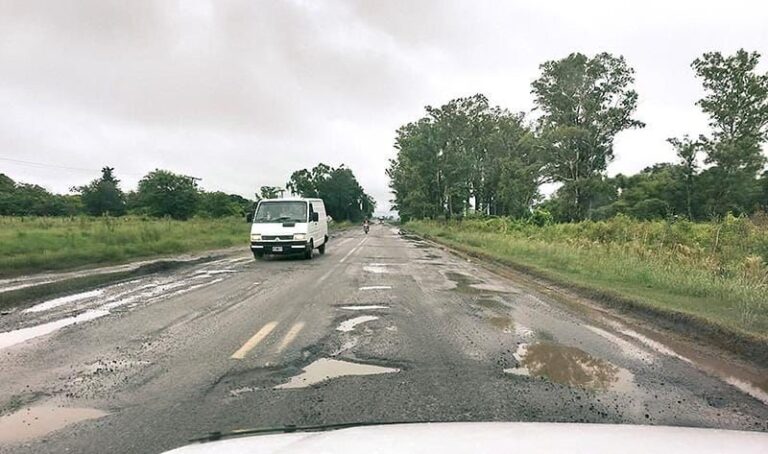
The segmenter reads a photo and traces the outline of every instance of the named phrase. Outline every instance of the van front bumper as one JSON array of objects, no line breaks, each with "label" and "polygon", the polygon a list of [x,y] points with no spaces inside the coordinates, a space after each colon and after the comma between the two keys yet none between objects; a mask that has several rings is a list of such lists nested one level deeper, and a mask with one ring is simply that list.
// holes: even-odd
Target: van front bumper
[{"label": "van front bumper", "polygon": [[308,247],[308,243],[305,241],[286,241],[274,242],[271,241],[267,242],[251,242],[251,251],[267,254],[287,254],[304,252]]}]

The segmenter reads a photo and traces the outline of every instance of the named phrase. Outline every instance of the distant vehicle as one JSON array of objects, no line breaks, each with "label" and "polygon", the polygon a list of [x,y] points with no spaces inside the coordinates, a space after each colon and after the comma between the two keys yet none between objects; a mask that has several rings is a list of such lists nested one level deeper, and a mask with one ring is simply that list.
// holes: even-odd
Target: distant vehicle
[{"label": "distant vehicle", "polygon": [[321,255],[325,253],[328,240],[328,221],[323,199],[295,199],[270,199],[260,201],[254,213],[250,236],[250,246],[255,258],[259,259],[269,254],[302,254],[307,260],[312,258],[314,249],[318,249]]}]

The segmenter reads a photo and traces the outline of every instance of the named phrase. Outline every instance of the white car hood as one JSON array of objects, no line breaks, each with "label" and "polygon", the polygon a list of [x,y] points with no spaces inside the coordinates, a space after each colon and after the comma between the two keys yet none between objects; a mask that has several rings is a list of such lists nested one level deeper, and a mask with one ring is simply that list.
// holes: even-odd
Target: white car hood
[{"label": "white car hood", "polygon": [[169,451],[174,454],[247,453],[319,454],[326,453],[419,453],[438,452],[442,454],[510,452],[529,453],[645,453],[658,452],[698,454],[732,452],[742,454],[768,452],[768,433],[657,426],[552,423],[520,423],[493,422],[489,423],[425,423],[367,426],[328,431],[251,436],[190,445]]}]

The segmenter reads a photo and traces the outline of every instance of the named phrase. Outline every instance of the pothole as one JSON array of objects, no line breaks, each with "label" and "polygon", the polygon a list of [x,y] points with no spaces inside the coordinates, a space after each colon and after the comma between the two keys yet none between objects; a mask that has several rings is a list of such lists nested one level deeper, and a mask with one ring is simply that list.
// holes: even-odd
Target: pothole
[{"label": "pothole", "polygon": [[66,296],[60,297],[43,302],[22,311],[25,313],[41,312],[71,303],[94,298],[103,294],[104,290],[101,289],[83,292]]},{"label": "pothole", "polygon": [[388,309],[388,306],[380,305],[350,305],[346,306],[341,306],[338,308],[345,310],[349,310],[358,311],[365,310]]},{"label": "pothole", "polygon": [[110,314],[107,310],[94,309],[82,313],[76,316],[68,317],[42,324],[6,332],[0,333],[0,349],[12,346],[26,341],[31,339],[49,334],[67,326],[96,319]]},{"label": "pothole", "polygon": [[103,374],[127,370],[133,368],[146,366],[151,364],[151,361],[139,360],[132,360],[119,359],[115,360],[98,360],[95,362],[85,365],[83,372],[93,375]]},{"label": "pothole", "polygon": [[495,299],[486,297],[481,297],[473,301],[476,304],[487,309],[496,310],[502,310],[507,309],[507,306],[501,302]]},{"label": "pothole", "polygon": [[456,284],[452,290],[463,293],[476,294],[487,292],[496,293],[513,293],[514,291],[506,287],[498,285],[487,283],[477,279],[471,276],[456,272],[450,271],[445,272],[445,277]]},{"label": "pothole", "polygon": [[371,273],[380,274],[389,273],[389,271],[385,266],[375,265],[369,265],[363,267],[363,270]]},{"label": "pothole", "polygon": [[627,370],[614,365],[607,361],[592,356],[578,348],[549,343],[536,343],[532,344],[521,344],[514,355],[520,365],[515,368],[504,369],[504,372],[517,375],[537,377],[543,377],[557,383],[568,385],[600,390],[628,391],[632,389],[634,382],[633,374]]},{"label": "pothole", "polygon": [[46,406],[25,408],[0,418],[0,443],[16,443],[36,438],[61,429],[69,425],[86,420],[99,418],[109,414],[101,410],[90,408],[77,408]]},{"label": "pothole", "polygon": [[489,322],[495,327],[501,330],[505,333],[512,333],[515,329],[515,325],[514,321],[511,317],[505,316],[496,316],[489,318]]},{"label": "pothole", "polygon": [[357,325],[378,319],[380,317],[376,316],[365,315],[346,320],[338,325],[336,329],[337,331],[348,332],[353,330]]},{"label": "pothole", "polygon": [[291,378],[289,382],[274,387],[274,389],[285,389],[302,388],[331,379],[344,376],[355,376],[372,375],[388,373],[395,373],[400,371],[400,369],[345,361],[328,358],[321,358],[304,368],[302,373]]},{"label": "pothole", "polygon": [[261,388],[255,387],[250,387],[246,386],[246,387],[237,388],[229,391],[229,396],[232,397],[237,397],[243,394],[247,393],[254,392],[260,389]]}]

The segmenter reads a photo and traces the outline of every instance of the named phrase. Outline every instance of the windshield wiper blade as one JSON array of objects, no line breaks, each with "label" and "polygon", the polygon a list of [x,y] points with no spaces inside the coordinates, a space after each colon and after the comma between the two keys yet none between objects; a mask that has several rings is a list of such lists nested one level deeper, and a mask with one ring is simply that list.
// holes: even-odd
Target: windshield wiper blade
[{"label": "windshield wiper blade", "polygon": [[205,442],[216,441],[227,438],[251,435],[261,435],[285,433],[306,432],[317,432],[364,426],[425,423],[433,421],[369,421],[367,422],[355,422],[300,426],[294,425],[289,425],[261,428],[241,429],[225,432],[216,431],[202,437],[191,439],[190,442]]}]

